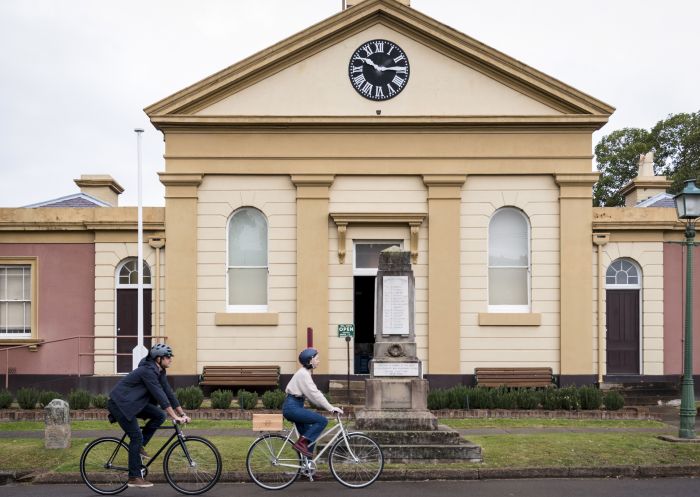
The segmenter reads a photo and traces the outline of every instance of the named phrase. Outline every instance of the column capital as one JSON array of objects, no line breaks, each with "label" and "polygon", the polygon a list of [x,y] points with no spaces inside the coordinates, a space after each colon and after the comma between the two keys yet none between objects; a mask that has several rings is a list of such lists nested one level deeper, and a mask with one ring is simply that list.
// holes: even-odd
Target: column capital
[{"label": "column capital", "polygon": [[329,193],[329,189],[334,180],[334,175],[303,175],[291,175],[291,180],[297,189],[297,199],[306,198],[327,199],[330,197]]},{"label": "column capital", "polygon": [[160,172],[158,173],[160,181],[166,188],[165,198],[192,198],[196,199],[198,196],[198,188],[202,181],[203,175],[199,174],[184,174]]}]

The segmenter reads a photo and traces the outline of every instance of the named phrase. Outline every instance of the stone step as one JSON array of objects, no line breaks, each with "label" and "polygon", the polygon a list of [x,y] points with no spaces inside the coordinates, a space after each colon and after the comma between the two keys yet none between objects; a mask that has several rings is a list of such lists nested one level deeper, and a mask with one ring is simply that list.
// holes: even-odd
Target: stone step
[{"label": "stone step", "polygon": [[456,445],[461,444],[462,440],[458,432],[443,425],[440,425],[438,430],[432,431],[368,431],[364,432],[382,446],[387,445]]},{"label": "stone step", "polygon": [[[329,380],[329,390],[342,389],[347,389],[347,380]],[[351,390],[360,390],[365,391],[365,380],[350,380],[350,386]]]},{"label": "stone step", "polygon": [[386,463],[407,463],[419,461],[429,463],[442,463],[459,461],[472,462],[479,462],[483,461],[481,447],[477,445],[466,442],[459,445],[382,445],[381,447]]}]

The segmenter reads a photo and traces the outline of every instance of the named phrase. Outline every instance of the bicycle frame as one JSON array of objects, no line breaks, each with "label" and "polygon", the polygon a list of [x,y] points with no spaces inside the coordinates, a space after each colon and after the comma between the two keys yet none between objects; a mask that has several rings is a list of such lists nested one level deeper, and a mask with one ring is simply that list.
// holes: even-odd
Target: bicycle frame
[{"label": "bicycle frame", "polygon": [[[185,438],[181,428],[177,423],[173,422],[173,426],[159,426],[157,430],[168,430],[173,429],[175,431],[153,456],[143,465],[147,468],[152,464],[165,449],[169,447],[172,441],[177,437],[180,443]],[[125,432],[120,439],[120,444],[116,446],[114,451],[106,463],[104,467],[112,467],[112,464],[122,443],[124,443],[127,436]],[[192,460],[185,443],[181,443],[186,456],[189,463],[192,464]],[[128,467],[126,468],[120,468],[128,471]]]},{"label": "bicycle frame", "polygon": [[[302,462],[309,460],[315,464],[329,448],[333,446],[337,439],[342,436],[346,443],[348,450],[354,459],[357,459],[355,455],[347,442],[347,431],[342,423],[339,414],[336,414],[337,424],[323,432],[314,443],[314,446],[317,446],[318,442],[333,434],[322,450],[321,449],[313,459],[308,458],[302,454]],[[294,423],[292,423],[292,428],[289,432],[285,440],[292,443],[291,439],[294,435],[298,439],[299,434]],[[294,468],[303,468],[303,466],[288,464],[280,464],[280,466],[288,466]],[[278,460],[284,447],[283,445],[279,452],[274,456]]]}]

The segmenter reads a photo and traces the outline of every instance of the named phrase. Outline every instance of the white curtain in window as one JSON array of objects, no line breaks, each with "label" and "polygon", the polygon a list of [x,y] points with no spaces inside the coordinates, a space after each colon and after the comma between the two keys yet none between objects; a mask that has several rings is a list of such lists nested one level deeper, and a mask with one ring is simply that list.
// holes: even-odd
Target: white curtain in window
[{"label": "white curtain in window", "polygon": [[529,305],[529,226],[527,220],[522,212],[513,208],[504,208],[498,210],[492,217],[489,227],[489,305],[514,306],[525,306]]},{"label": "white curtain in window", "polygon": [[228,237],[228,265],[229,305],[267,305],[268,252],[267,247],[267,221],[260,211],[250,208],[243,208],[236,212],[230,221]]},{"label": "white curtain in window", "polygon": [[31,334],[31,270],[29,266],[6,266],[0,268],[0,332],[4,335],[22,336]]}]

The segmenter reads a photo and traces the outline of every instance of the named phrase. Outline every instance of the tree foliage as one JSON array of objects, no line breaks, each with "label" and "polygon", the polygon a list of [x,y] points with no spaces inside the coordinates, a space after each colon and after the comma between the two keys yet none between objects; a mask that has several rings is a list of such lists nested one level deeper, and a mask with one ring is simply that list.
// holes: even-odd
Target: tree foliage
[{"label": "tree foliage", "polygon": [[654,151],[654,170],[656,174],[667,176],[672,182],[669,192],[676,193],[683,188],[683,182],[688,179],[697,179],[700,175],[700,111],[693,113],[672,114],[661,120],[650,130],[638,128],[626,128],[615,131],[603,137],[595,148],[596,163],[601,175],[593,190],[593,202],[595,206],[624,206],[624,197],[619,193],[622,187],[637,176],[639,156],[650,151]]}]

